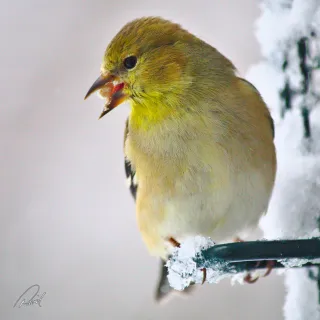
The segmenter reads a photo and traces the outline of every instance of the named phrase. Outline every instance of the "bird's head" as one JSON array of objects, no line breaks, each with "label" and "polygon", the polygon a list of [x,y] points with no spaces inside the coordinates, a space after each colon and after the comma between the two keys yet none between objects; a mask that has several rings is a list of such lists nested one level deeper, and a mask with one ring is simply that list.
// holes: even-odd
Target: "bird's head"
[{"label": "bird's head", "polygon": [[200,64],[206,64],[210,59],[205,56],[207,49],[217,51],[176,24],[161,18],[149,17],[135,20],[124,26],[114,38],[106,49],[101,68],[101,74],[88,91],[86,98],[92,93],[98,90],[101,96],[106,99],[106,104],[100,118],[123,102],[129,100],[132,106],[144,110],[149,110],[155,115],[157,111],[152,110],[152,106],[162,105],[171,106],[177,106],[187,91],[191,92],[195,83],[195,76],[206,77],[201,72]]}]

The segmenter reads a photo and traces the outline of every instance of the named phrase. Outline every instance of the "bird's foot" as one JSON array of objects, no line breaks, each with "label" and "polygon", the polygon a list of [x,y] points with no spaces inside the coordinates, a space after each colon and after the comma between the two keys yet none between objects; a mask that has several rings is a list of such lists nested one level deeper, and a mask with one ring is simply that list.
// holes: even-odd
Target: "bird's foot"
[{"label": "bird's foot", "polygon": [[172,237],[171,236],[168,240],[172,246],[176,247],[180,247],[180,243]]},{"label": "bird's foot", "polygon": [[[266,269],[267,269],[264,275],[261,276],[263,277],[264,277],[268,276],[271,272],[275,264],[275,261],[273,260],[268,260],[266,265]],[[251,284],[256,282],[260,277],[260,276],[256,276],[254,279],[250,273],[249,273],[245,276],[244,281],[247,283]],[[261,263],[259,260],[256,265],[257,268]]]},{"label": "bird's foot", "polygon": [[[259,278],[259,276],[255,277],[253,277],[251,273],[249,273],[243,278],[244,282],[251,284],[256,282]],[[237,242],[243,242],[245,241],[238,237],[237,237],[232,241]],[[259,263],[258,261],[257,266],[259,266],[260,262]]]},{"label": "bird's foot", "polygon": [[[244,282],[251,284],[256,282],[260,277],[260,276],[253,277],[251,273],[248,273],[244,278]],[[268,260],[266,266],[267,269],[265,273],[262,277],[264,277],[268,276],[271,272],[273,268],[274,264],[275,266],[275,261],[273,260]],[[234,242],[243,242],[245,241],[238,237],[237,236],[234,240]],[[256,267],[260,266],[261,262],[259,260],[256,265]]]},{"label": "bird's foot", "polygon": [[201,271],[203,272],[203,276],[202,283],[201,282],[202,286],[205,282],[207,277],[207,269],[206,268],[202,268]]},{"label": "bird's foot", "polygon": [[259,276],[254,277],[250,274],[252,273],[248,273],[244,278],[243,280],[245,280],[243,281],[249,284],[252,284],[256,282],[259,278]]},{"label": "bird's foot", "polygon": [[268,276],[271,272],[274,266],[276,261],[274,260],[268,260],[266,266],[267,269],[264,275],[262,276],[264,277]]}]

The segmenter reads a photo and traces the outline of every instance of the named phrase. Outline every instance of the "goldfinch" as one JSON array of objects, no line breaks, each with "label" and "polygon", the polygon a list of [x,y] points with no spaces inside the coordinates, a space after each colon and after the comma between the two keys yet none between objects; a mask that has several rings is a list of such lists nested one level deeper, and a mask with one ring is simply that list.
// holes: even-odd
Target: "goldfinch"
[{"label": "goldfinch", "polygon": [[186,237],[199,235],[211,237],[215,242],[227,241],[256,226],[261,215],[266,212],[274,183],[276,171],[276,155],[273,141],[274,125],[267,107],[259,93],[251,83],[237,76],[235,66],[216,49],[185,30],[178,24],[156,17],[147,17],[134,20],[123,27],[107,47],[103,59],[100,76],[88,91],[86,97],[98,90],[107,101],[100,118],[124,102],[129,102],[131,111],[126,124],[124,149],[126,173],[131,182],[131,191],[136,200],[136,217],[141,235],[150,253],[166,260],[173,246],[179,244]]}]

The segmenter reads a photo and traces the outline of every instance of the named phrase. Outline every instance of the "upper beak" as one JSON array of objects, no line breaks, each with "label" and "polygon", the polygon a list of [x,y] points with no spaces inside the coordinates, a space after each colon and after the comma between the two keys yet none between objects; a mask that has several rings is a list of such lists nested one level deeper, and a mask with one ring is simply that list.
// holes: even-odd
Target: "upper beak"
[{"label": "upper beak", "polygon": [[90,88],[86,95],[84,99],[90,96],[94,91],[100,90],[100,95],[107,99],[104,109],[99,118],[101,118],[117,106],[126,100],[129,97],[123,93],[124,83],[119,83],[119,79],[116,75],[108,74],[106,75],[101,75],[93,84]]}]

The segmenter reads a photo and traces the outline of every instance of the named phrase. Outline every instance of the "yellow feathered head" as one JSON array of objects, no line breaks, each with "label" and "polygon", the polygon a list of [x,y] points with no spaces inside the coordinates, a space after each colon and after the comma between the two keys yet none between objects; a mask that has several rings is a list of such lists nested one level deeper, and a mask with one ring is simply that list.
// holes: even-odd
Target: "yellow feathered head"
[{"label": "yellow feathered head", "polygon": [[[177,106],[183,97],[192,94],[201,78],[208,78],[211,70],[218,75],[220,68],[225,73],[226,67],[233,70],[233,65],[213,48],[176,24],[161,18],[151,17],[136,19],[124,26],[113,39],[106,50],[101,68],[101,75],[88,91],[86,97],[96,90],[100,90],[100,94],[108,100],[100,117],[102,117],[121,103],[128,99],[134,105],[145,107],[152,105],[164,104],[170,106]],[[219,58],[217,63],[209,63],[215,55]],[[215,64],[216,69],[212,68]]]}]

